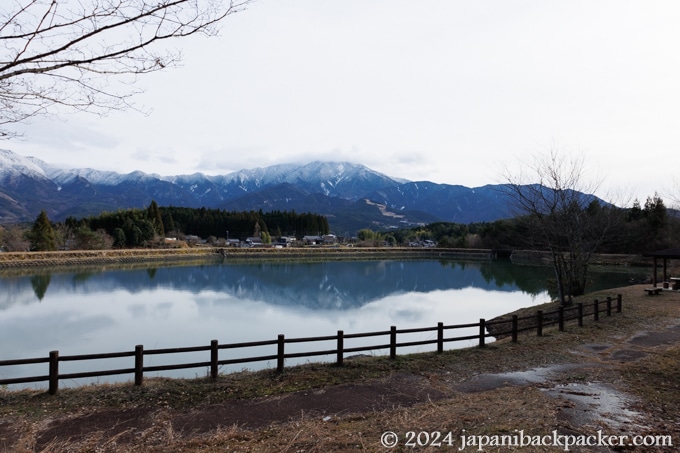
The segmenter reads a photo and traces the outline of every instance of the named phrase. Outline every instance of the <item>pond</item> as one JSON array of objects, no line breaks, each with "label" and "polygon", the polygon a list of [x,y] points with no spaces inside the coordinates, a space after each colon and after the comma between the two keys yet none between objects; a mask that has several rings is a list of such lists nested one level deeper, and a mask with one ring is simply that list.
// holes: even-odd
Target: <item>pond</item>
[{"label": "pond", "polygon": [[[99,270],[94,268],[70,272],[39,272],[29,275],[0,275],[0,360],[47,357],[50,351],[58,350],[60,356],[130,351],[138,344],[150,349],[209,345],[211,340],[218,340],[220,344],[272,340],[279,334],[292,338],[334,335],[339,329],[347,334],[388,330],[392,325],[400,329],[471,323],[551,300],[545,286],[551,272],[549,268],[514,265],[507,261],[396,260],[311,262],[299,261],[217,262],[155,268]],[[60,366],[60,373],[85,371],[95,366],[99,369],[130,368],[130,357],[95,365],[91,362],[66,362]],[[593,273],[595,286],[612,287],[625,285],[630,275],[624,268]],[[0,367],[0,379],[45,374],[45,364]],[[203,358],[152,356],[145,358],[145,366],[207,360]],[[229,350],[232,358],[275,353],[275,345],[253,350]],[[206,375],[205,368],[162,372],[163,376],[188,377]],[[399,349],[399,354],[434,350],[434,345]],[[258,362],[247,365],[249,369],[276,367],[274,362]],[[220,372],[239,371],[246,366],[242,364],[221,367]],[[426,332],[407,341],[436,338],[436,332]],[[128,376],[97,378],[94,382],[132,379]],[[469,346],[475,342],[446,343],[448,348]],[[90,381],[79,379],[59,385],[80,385]],[[312,359],[286,360],[286,366]],[[314,360],[333,361],[334,356],[321,356]],[[358,339],[345,347],[362,345]],[[367,339],[363,344],[376,344],[376,339]],[[371,354],[385,354],[386,350],[375,350]],[[320,349],[332,349],[332,344]]]}]

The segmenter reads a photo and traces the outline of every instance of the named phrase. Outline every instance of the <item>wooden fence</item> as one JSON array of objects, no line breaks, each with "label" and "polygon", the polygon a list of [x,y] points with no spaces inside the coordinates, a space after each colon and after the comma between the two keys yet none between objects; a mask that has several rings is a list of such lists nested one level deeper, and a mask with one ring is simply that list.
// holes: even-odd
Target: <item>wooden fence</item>
[{"label": "wooden fence", "polygon": [[[602,313],[611,316],[614,308],[618,314],[622,309],[622,298],[619,294],[615,302],[610,297],[604,303],[596,300],[591,304],[580,303],[568,308],[560,307],[556,310],[547,312],[538,311],[534,314],[521,317],[514,315],[508,318],[491,321],[480,319],[478,323],[445,326],[441,321],[436,327],[400,329],[394,326],[384,331],[348,334],[338,330],[337,335],[299,338],[286,338],[283,334],[272,340],[226,344],[219,344],[217,340],[212,340],[209,346],[156,349],[145,350],[142,345],[137,345],[133,351],[98,354],[60,356],[58,351],[49,352],[49,357],[0,361],[0,370],[4,367],[48,363],[48,374],[44,375],[5,379],[0,379],[0,385],[21,384],[47,381],[49,394],[56,394],[60,380],[130,374],[134,376],[134,385],[142,385],[144,373],[195,368],[208,368],[212,379],[217,379],[219,366],[276,360],[276,372],[283,373],[286,359],[336,355],[336,366],[342,366],[345,354],[385,349],[389,350],[390,359],[396,359],[398,348],[436,344],[437,353],[443,352],[445,343],[475,339],[480,347],[484,347],[487,337],[511,337],[515,343],[520,332],[535,330],[540,337],[545,326],[558,325],[560,331],[564,329],[565,321],[577,320],[582,327],[585,318],[591,315],[596,322]],[[64,362],[122,358],[132,357],[130,368],[59,374],[59,363]],[[194,352],[209,352],[205,361],[169,365],[145,366],[144,361],[145,356],[162,355]],[[220,359],[220,351],[257,347],[270,346],[277,353],[243,358]],[[286,353],[286,344],[323,342],[334,341],[336,346],[331,349],[302,352]],[[367,346],[344,347],[345,340],[369,337],[386,337],[384,342]],[[410,334],[436,331],[436,339],[397,342],[398,335]],[[444,332],[474,328],[479,332],[473,335],[446,337]]]}]

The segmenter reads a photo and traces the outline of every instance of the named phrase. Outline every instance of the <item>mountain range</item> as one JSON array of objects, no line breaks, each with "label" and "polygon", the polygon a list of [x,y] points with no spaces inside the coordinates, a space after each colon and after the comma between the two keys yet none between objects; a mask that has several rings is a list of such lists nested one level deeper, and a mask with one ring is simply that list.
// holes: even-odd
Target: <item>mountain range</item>
[{"label": "mountain range", "polygon": [[390,177],[361,165],[344,162],[312,162],[304,165],[284,164],[262,168],[246,169],[224,175],[211,176],[200,173],[188,175],[164,176],[136,171],[126,174],[87,168],[62,169],[33,157],[25,157],[8,150],[0,150],[0,223],[33,222],[42,209],[52,221],[59,221],[71,216],[79,218],[122,209],[147,207],[154,199],[159,206],[206,207],[230,211],[273,210],[317,213],[327,216],[332,231],[337,234],[354,233],[363,227],[378,230],[410,227],[438,221],[461,223],[483,222],[512,217],[511,202],[502,190],[503,185],[489,185],[474,188],[423,181],[416,182]]}]

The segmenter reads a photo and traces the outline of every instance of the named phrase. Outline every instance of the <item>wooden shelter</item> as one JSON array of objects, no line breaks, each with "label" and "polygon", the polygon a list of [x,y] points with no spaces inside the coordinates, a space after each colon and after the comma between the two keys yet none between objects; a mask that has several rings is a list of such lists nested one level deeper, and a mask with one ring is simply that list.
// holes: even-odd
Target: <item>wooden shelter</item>
[{"label": "wooden shelter", "polygon": [[680,259],[680,248],[670,248],[672,249],[667,249],[643,254],[644,257],[653,257],[653,273],[652,278],[653,286],[656,287],[658,282],[657,275],[658,261],[663,259],[663,278],[662,283],[667,282],[670,280],[678,280],[678,278],[671,278],[668,274],[668,260],[676,259]]}]

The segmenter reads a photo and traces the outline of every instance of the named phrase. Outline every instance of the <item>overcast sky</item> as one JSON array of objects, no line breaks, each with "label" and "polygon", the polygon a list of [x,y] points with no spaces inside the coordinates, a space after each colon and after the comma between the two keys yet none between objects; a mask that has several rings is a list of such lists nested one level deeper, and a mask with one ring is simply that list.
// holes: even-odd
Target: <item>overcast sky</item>
[{"label": "overcast sky", "polygon": [[648,195],[672,193],[680,178],[680,1],[605,1],[409,0],[256,0],[246,11],[226,18],[219,38],[176,41],[184,55],[182,67],[146,76],[137,84],[146,91],[134,101],[152,111],[146,116],[133,111],[113,113],[104,118],[82,114],[55,119],[40,119],[21,129],[24,138],[0,143],[0,147],[66,167],[88,167],[126,173],[136,170],[165,175],[194,173],[219,174],[282,163],[328,160],[357,162],[389,176],[474,187],[502,181],[503,167],[516,171],[521,161],[555,147],[567,154],[585,155],[589,179],[604,179],[600,193],[611,191],[644,200]]}]

